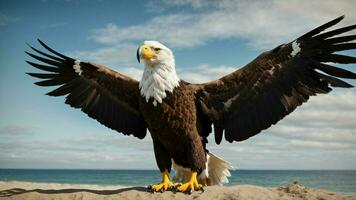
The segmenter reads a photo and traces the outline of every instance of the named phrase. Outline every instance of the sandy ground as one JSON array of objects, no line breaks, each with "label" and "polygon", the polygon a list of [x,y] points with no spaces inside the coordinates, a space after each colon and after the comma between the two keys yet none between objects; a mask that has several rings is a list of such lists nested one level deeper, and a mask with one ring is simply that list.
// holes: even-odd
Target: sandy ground
[{"label": "sandy ground", "polygon": [[206,187],[204,192],[198,191],[190,195],[181,193],[174,193],[170,191],[167,191],[163,193],[155,193],[147,192],[146,188],[140,187],[122,188],[118,189],[119,186],[104,186],[82,185],[58,184],[44,184],[20,182],[0,182],[0,200],[10,199],[27,200],[48,200],[52,199],[59,200],[110,200],[114,199],[137,200],[145,199],[162,200],[169,199],[184,200],[188,199],[201,200],[240,200],[244,199],[249,200],[274,200],[278,199],[285,200],[337,200],[341,199],[346,200],[356,200],[356,195],[352,196],[343,196],[329,192],[305,187],[297,183],[293,183],[279,188],[267,188],[249,185],[243,185],[227,187],[212,186]]}]

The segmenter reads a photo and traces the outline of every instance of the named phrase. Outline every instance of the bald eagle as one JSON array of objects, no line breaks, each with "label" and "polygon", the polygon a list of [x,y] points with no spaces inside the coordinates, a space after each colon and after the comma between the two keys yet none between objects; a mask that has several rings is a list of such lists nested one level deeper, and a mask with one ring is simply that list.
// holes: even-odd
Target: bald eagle
[{"label": "bald eagle", "polygon": [[[144,62],[144,70],[141,80],[137,81],[120,73],[98,64],[76,60],[55,51],[40,40],[37,41],[49,52],[43,52],[30,46],[36,54],[26,52],[29,56],[43,63],[26,62],[34,67],[47,72],[45,73],[28,73],[29,75],[44,80],[34,83],[40,86],[59,86],[47,94],[51,96],[66,96],[65,103],[82,111],[102,124],[125,135],[132,135],[140,139],[145,138],[148,129],[152,138],[157,165],[162,174],[162,182],[149,187],[154,191],[163,191],[174,188],[178,191],[183,192],[198,190],[204,185],[223,183],[229,175],[230,164],[211,153],[206,148],[207,138],[211,132],[214,132],[216,144],[220,144],[223,137],[229,142],[246,140],[275,124],[308,100],[310,96],[330,92],[333,87],[349,88],[353,86],[338,78],[356,79],[356,73],[329,64],[331,63],[356,63],[356,57],[337,54],[335,52],[356,49],[356,44],[349,41],[356,40],[356,35],[339,36],[356,28],[356,25],[348,26],[331,31],[321,32],[340,22],[345,16],[341,16],[303,35],[292,42],[280,45],[273,49],[263,53],[247,65],[217,80],[202,84],[191,84],[180,79],[176,73],[174,55],[169,48],[157,41],[146,41],[137,49],[137,59]],[[176,180],[184,182],[176,185],[169,177],[172,164],[176,172]]]}]

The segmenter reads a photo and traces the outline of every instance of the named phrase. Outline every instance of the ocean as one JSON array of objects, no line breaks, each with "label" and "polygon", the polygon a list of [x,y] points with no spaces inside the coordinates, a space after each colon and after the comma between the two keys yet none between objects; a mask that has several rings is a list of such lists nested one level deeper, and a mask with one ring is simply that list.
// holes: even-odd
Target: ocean
[{"label": "ocean", "polygon": [[[78,184],[89,184],[107,186],[116,185],[121,187],[140,186],[146,186],[151,184],[160,182],[161,176],[158,170],[46,170],[40,169],[36,170],[30,169],[0,169],[0,181],[20,181],[40,183]],[[304,186],[322,189],[338,193],[344,195],[356,195],[356,170],[270,170],[233,170],[232,175],[229,179],[229,185],[234,185],[249,184],[267,187],[276,187],[288,184],[297,181]]]}]

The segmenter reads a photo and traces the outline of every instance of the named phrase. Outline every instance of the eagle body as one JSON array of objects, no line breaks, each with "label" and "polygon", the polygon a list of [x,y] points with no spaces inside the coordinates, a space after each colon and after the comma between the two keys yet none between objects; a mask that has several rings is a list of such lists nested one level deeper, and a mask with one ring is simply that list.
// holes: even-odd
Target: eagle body
[{"label": "eagle body", "polygon": [[[31,76],[41,79],[36,85],[43,86],[58,86],[47,95],[52,96],[66,96],[65,103],[82,111],[102,124],[125,135],[132,135],[140,139],[144,138],[149,130],[152,138],[157,165],[162,173],[162,183],[149,187],[154,191],[162,191],[174,188],[182,192],[201,189],[202,185],[214,184],[222,185],[230,174],[231,165],[213,154],[206,149],[207,138],[213,131],[216,144],[220,144],[223,138],[229,142],[243,141],[257,134],[275,124],[291,113],[299,106],[308,101],[311,96],[329,93],[333,87],[349,88],[354,87],[341,79],[356,79],[356,73],[333,65],[333,63],[346,64],[356,63],[356,57],[337,53],[347,50],[355,51],[356,44],[351,41],[356,40],[356,35],[344,35],[355,29],[356,24],[332,30],[325,30],[342,21],[344,15],[316,28],[292,41],[265,52],[245,66],[225,76],[213,81],[201,84],[191,84],[179,79],[175,69],[175,59],[171,50],[157,41],[146,41],[137,49],[137,59],[144,62],[144,71],[140,82],[120,73],[98,64],[76,60],[55,51],[39,40],[38,41],[51,55],[30,46],[37,54],[25,52],[30,56],[42,63],[26,62],[36,68],[47,73],[27,73]],[[186,182],[181,185],[174,184],[168,176],[172,166],[175,171],[175,180]]]},{"label": "eagle body", "polygon": [[178,87],[174,88],[173,93],[169,92],[159,105],[154,106],[151,99],[148,103],[144,98],[140,98],[140,108],[141,110],[149,131],[152,137],[156,159],[158,166],[161,170],[166,169],[171,169],[172,164],[170,159],[173,159],[175,163],[186,168],[192,168],[200,173],[205,167],[206,158],[205,153],[205,144],[201,136],[201,125],[196,112],[191,112],[197,109],[196,106],[195,92],[194,88],[181,81]]}]

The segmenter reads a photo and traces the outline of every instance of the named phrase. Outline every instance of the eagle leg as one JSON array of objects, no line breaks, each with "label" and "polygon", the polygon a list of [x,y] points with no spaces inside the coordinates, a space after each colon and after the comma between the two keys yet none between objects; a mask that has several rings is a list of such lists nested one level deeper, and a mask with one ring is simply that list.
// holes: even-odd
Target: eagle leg
[{"label": "eagle leg", "polygon": [[203,190],[203,186],[202,185],[198,183],[197,176],[197,172],[194,171],[193,170],[189,181],[188,182],[183,184],[178,187],[177,186],[177,191],[187,193],[192,193],[193,191],[202,190]]},{"label": "eagle leg", "polygon": [[169,173],[167,169],[165,169],[162,173],[162,182],[160,184],[152,185],[148,186],[148,189],[154,192],[163,192],[167,190],[170,190],[176,186],[176,185],[171,182],[169,177]]}]

